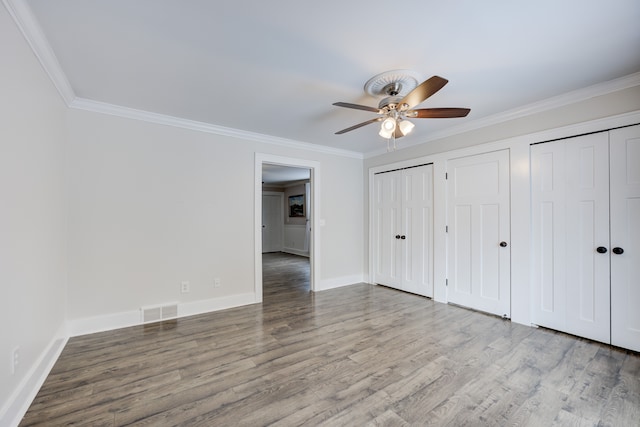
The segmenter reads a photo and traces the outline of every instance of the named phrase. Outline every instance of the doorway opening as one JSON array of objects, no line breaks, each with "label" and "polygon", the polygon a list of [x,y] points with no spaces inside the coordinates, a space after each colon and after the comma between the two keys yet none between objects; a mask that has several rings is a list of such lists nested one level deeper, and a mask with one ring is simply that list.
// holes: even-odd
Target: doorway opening
[{"label": "doorway opening", "polygon": [[266,267],[272,269],[274,263],[288,261],[300,270],[300,266],[307,265],[305,275],[308,288],[314,292],[319,269],[319,236],[314,232],[317,228],[319,209],[319,162],[256,153],[255,172],[256,183],[255,190],[255,294],[256,302],[262,302],[264,289],[263,259]]}]

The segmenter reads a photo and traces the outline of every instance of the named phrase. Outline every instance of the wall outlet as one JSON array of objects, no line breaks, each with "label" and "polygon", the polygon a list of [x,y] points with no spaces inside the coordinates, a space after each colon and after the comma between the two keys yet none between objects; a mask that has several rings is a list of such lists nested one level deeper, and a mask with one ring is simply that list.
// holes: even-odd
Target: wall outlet
[{"label": "wall outlet", "polygon": [[18,346],[13,349],[13,350],[11,354],[11,374],[15,374],[18,368],[20,361],[20,347]]},{"label": "wall outlet", "polygon": [[189,293],[190,291],[190,283],[187,281],[182,281],[181,284],[181,288],[180,286],[181,293]]},{"label": "wall outlet", "polygon": [[221,286],[221,282],[220,278],[214,278],[214,288],[219,288]]}]

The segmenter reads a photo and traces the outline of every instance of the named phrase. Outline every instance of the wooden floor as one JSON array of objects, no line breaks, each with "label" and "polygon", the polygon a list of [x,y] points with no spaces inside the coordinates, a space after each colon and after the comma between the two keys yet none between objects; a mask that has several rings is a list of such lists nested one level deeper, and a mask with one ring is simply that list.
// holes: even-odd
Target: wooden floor
[{"label": "wooden floor", "polygon": [[362,284],[316,293],[309,292],[307,259],[281,254],[264,255],[264,303],[147,326],[139,326],[71,339],[20,425],[60,426],[65,425],[231,426],[296,425],[361,426],[449,425],[456,426],[546,426],[557,425],[640,426],[640,355],[558,333],[514,324],[508,321],[378,286]]}]

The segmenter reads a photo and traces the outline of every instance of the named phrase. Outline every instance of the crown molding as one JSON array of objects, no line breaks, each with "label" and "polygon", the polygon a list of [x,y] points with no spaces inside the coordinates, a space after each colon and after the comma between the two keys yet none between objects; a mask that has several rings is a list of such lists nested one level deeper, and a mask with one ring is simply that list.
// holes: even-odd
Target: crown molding
[{"label": "crown molding", "polygon": [[[424,144],[433,141],[498,124],[554,109],[593,98],[640,85],[640,72],[616,79],[600,83],[553,97],[485,117],[470,121],[463,124],[432,133],[425,139],[412,143],[404,143],[400,149]],[[366,159],[385,154],[387,149],[378,149],[365,153],[364,158]]]},{"label": "crown molding", "polygon": [[359,159],[365,158],[362,153],[298,141],[232,128],[155,113],[82,98],[76,98],[69,104],[70,108],[110,115],[191,130],[236,138],[286,147],[296,149]]},{"label": "crown molding", "polygon": [[25,0],[3,0],[4,5],[20,30],[37,58],[67,105],[71,103],[76,96],[72,88],[38,22]]}]

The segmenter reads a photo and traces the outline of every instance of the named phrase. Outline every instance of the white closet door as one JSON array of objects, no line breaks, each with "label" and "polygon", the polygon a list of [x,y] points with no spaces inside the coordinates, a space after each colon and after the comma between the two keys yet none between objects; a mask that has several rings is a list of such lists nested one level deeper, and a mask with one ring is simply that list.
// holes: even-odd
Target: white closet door
[{"label": "white closet door", "polygon": [[[608,133],[604,132],[569,139],[565,141],[566,147],[566,203],[564,268],[566,272],[566,316],[567,332],[602,342],[610,342],[610,314],[609,215],[609,164]],[[608,250],[604,253],[598,253],[599,246]],[[562,262],[562,258],[558,258],[555,262]]]},{"label": "white closet door", "polygon": [[566,302],[566,270],[565,266],[566,192],[565,178],[566,147],[564,141],[556,141],[531,146],[531,177],[532,187],[531,191],[532,217],[532,260],[534,268],[532,270],[532,295],[533,299],[532,310],[533,323],[558,330],[566,330],[565,312]]},{"label": "white closet door", "polygon": [[411,168],[402,171],[402,234],[406,238],[399,241],[402,247],[402,290],[430,297],[433,296],[432,272],[433,212],[433,165],[425,165]]},{"label": "white closet door", "polygon": [[533,274],[533,301],[532,316],[535,324],[604,342],[610,342],[609,241],[609,164],[608,133],[604,132],[552,142],[531,146]]},{"label": "white closet door", "polygon": [[[640,352],[640,125],[611,131],[610,139],[611,151],[611,306],[611,344]],[[616,248],[620,248],[624,251],[618,255]]]},{"label": "white closet door", "polygon": [[450,160],[447,165],[448,175],[447,203],[448,233],[447,275],[448,281],[448,301],[457,304],[510,318],[510,250],[508,246],[510,239],[510,204],[509,155],[508,150],[494,152]]},{"label": "white closet door", "polygon": [[401,175],[398,170],[394,172],[382,173],[374,175],[374,221],[374,270],[376,283],[398,288],[401,286],[401,271],[400,267],[401,257],[401,251],[400,240],[395,237],[401,234]]}]

